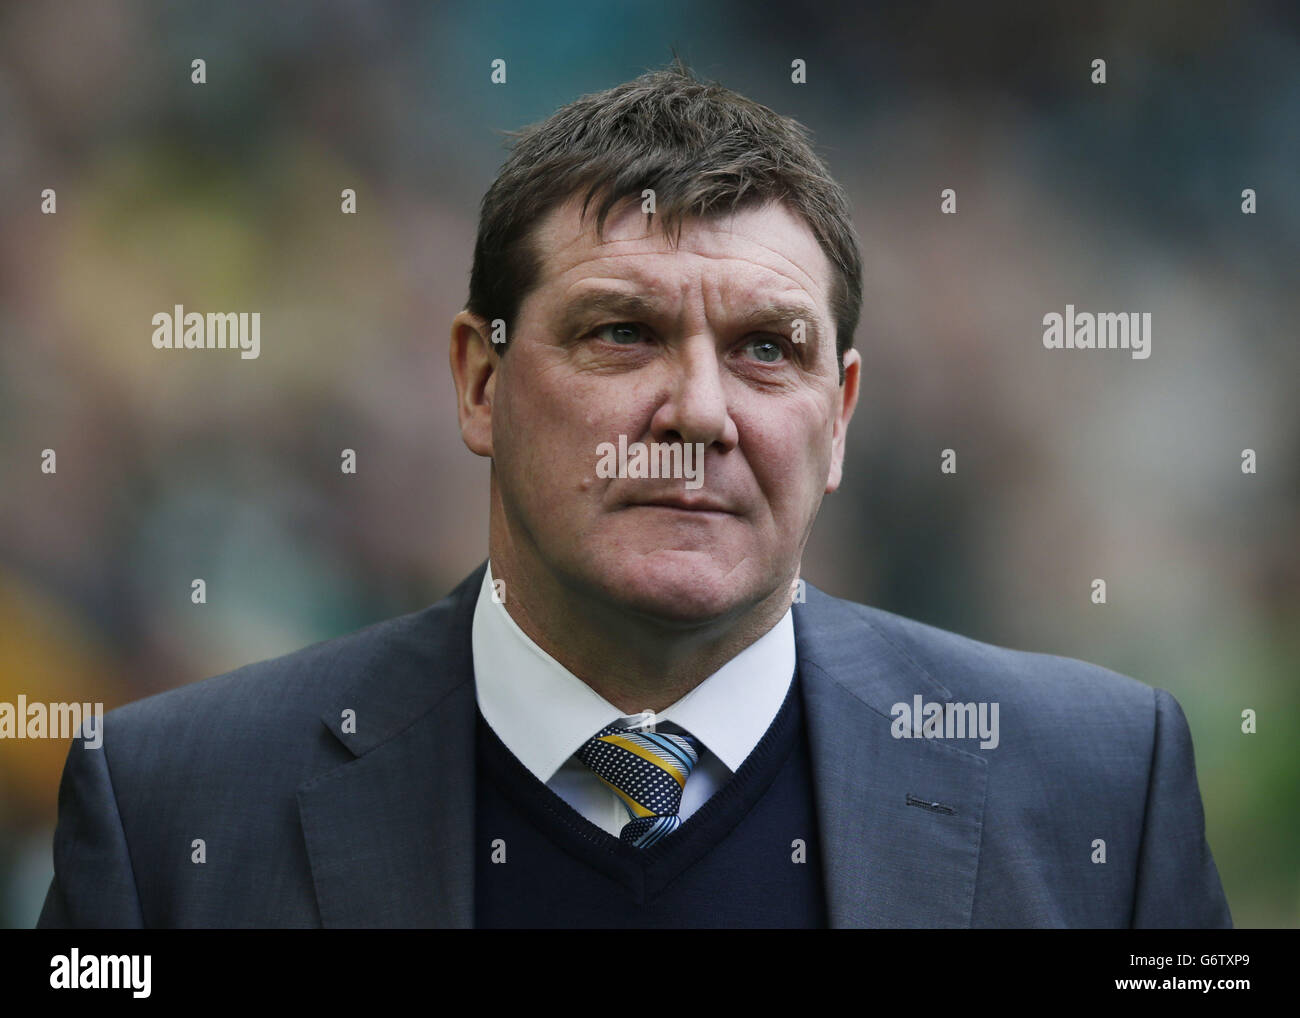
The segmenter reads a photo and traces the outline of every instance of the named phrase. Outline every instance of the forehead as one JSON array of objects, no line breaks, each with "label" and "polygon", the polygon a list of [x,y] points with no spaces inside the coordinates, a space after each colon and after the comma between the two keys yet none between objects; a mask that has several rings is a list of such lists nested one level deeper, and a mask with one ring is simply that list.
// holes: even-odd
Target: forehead
[{"label": "forehead", "polygon": [[668,295],[706,277],[715,284],[752,296],[769,295],[777,291],[803,290],[828,317],[832,272],[830,262],[807,223],[785,205],[774,202],[729,213],[685,219],[675,247],[657,220],[643,213],[639,199],[614,206],[598,240],[593,210],[583,220],[580,199],[573,197],[544,216],[533,233],[532,244],[540,265],[536,288],[564,291],[592,277],[627,279]]}]

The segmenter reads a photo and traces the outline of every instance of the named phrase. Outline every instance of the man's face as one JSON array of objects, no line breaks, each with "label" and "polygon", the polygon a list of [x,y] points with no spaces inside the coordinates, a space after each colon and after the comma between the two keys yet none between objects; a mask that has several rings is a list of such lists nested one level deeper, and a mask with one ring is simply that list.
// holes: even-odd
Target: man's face
[{"label": "man's face", "polygon": [[[663,621],[704,622],[741,612],[780,590],[786,598],[823,495],[839,486],[844,434],[857,392],[857,354],[846,355],[846,383],[840,386],[830,306],[831,266],[807,224],[780,204],[685,223],[676,249],[635,203],[614,209],[600,243],[572,201],[547,215],[532,236],[543,266],[535,286],[523,300],[509,345],[487,385],[495,482],[517,560],[533,561],[565,588]],[[627,443],[703,444],[703,486],[677,478],[604,477],[597,470],[601,442],[619,446],[620,435]],[[797,318],[804,323],[803,342],[795,342]]]}]

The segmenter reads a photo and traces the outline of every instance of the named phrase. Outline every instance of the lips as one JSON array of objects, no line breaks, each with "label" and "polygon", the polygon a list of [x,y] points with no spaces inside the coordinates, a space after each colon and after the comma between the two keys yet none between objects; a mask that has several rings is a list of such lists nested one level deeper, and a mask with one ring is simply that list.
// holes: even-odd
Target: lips
[{"label": "lips", "polygon": [[670,495],[631,503],[635,506],[653,506],[671,508],[689,511],[723,513],[733,515],[737,514],[735,510],[723,502],[710,498],[691,497],[679,495]]}]

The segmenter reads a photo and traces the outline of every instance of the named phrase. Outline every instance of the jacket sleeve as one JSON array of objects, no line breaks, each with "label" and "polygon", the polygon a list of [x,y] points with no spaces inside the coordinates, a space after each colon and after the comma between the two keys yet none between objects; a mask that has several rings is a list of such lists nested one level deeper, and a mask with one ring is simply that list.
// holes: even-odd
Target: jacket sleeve
[{"label": "jacket sleeve", "polygon": [[1219,875],[1206,839],[1203,809],[1196,776],[1193,750],[1189,726],[1177,701],[1167,691],[1155,689],[1155,734],[1148,784],[1134,904],[1131,926],[1137,928],[1231,928],[1232,921]]},{"label": "jacket sleeve", "polygon": [[144,925],[134,875],[110,773],[106,740],[96,748],[87,748],[83,736],[73,740],[61,779],[58,801],[58,821],[54,839],[54,875],[36,928],[138,928]]}]

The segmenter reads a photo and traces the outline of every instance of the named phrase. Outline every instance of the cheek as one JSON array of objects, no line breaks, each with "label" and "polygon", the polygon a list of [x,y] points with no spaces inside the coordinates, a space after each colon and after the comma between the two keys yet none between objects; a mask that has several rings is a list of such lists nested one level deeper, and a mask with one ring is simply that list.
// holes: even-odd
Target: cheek
[{"label": "cheek", "polygon": [[609,386],[583,385],[570,378],[562,384],[554,372],[521,373],[498,391],[501,401],[492,421],[498,466],[515,495],[541,512],[556,508],[559,500],[575,493],[589,491],[594,482],[598,444],[628,429],[619,425],[618,400],[610,400]]},{"label": "cheek", "polygon": [[540,480],[550,475],[545,458],[554,443],[545,439],[551,424],[541,412],[544,408],[535,405],[536,394],[507,385],[498,387],[493,416],[494,465],[504,484],[513,492],[513,499],[529,500],[529,493]]},{"label": "cheek", "polygon": [[774,507],[779,503],[797,512],[822,495],[830,462],[832,429],[819,407],[801,405],[755,415],[753,427],[741,429],[747,457],[758,480]]},{"label": "cheek", "polygon": [[511,351],[516,359],[502,375],[497,390],[493,417],[494,439],[498,438],[506,444],[513,459],[522,461],[548,457],[554,447],[556,434],[562,430],[567,407],[561,394],[550,384],[546,373],[540,370],[535,358],[525,358],[522,351]]},{"label": "cheek", "polygon": [[824,484],[824,477],[819,480],[817,474],[820,468],[814,461],[814,449],[783,434],[769,434],[764,442],[754,442],[747,452],[747,458],[772,518],[781,532],[798,528]]}]

